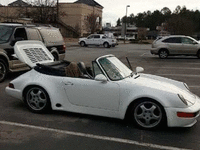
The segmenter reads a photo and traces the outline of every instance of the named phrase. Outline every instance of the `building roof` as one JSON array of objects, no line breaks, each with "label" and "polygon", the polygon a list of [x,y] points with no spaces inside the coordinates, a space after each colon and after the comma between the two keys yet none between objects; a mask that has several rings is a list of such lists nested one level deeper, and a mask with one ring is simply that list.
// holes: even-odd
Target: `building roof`
[{"label": "building roof", "polygon": [[102,8],[104,7],[100,5],[100,4],[93,0],[79,0],[73,3],[81,3],[86,4],[92,6],[94,6]]},{"label": "building roof", "polygon": [[29,4],[24,2],[25,1],[19,0],[17,0],[13,2],[8,4],[8,6],[29,6]]}]

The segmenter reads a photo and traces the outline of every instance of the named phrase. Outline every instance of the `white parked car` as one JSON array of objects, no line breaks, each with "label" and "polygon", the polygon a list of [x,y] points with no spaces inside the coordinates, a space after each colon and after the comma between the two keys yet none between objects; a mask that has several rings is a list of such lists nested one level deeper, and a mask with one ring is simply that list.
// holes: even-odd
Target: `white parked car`
[{"label": "white parked car", "polygon": [[178,35],[172,35],[170,36],[160,37],[158,38],[152,43],[151,54],[158,55],[162,59],[166,58],[169,56],[181,55],[198,56],[196,57],[200,58],[200,43],[194,39],[188,36]]},{"label": "white parked car", "polygon": [[123,119],[126,117],[140,127],[145,128],[154,128],[165,124],[171,127],[189,127],[195,124],[199,115],[200,107],[200,98],[191,92],[190,91],[185,83],[149,74],[142,74],[143,68],[137,67],[135,72],[133,72],[118,59],[113,55],[107,55],[96,58],[92,63],[92,69],[86,69],[83,62],[76,63],[64,61],[60,62],[54,62],[51,54],[40,41],[23,41],[15,43],[15,52],[19,59],[29,65],[33,69],[10,82],[6,89],[7,94],[24,101],[27,107],[33,112],[42,113],[51,109],[65,111],[95,115]]},{"label": "white parked car", "polygon": [[111,46],[114,47],[117,45],[117,40],[114,38],[110,38],[103,34],[93,34],[91,35],[86,38],[80,38],[78,43],[83,47],[89,45],[95,45],[99,46],[102,45],[106,48],[110,48]]}]

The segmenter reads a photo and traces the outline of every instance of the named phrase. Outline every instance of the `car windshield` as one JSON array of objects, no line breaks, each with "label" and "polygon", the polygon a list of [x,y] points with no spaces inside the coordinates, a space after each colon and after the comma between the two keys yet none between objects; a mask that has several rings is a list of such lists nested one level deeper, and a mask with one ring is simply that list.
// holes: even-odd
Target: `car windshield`
[{"label": "car windshield", "polygon": [[2,43],[6,43],[9,39],[12,33],[13,29],[13,27],[9,26],[0,25],[0,45]]},{"label": "car windshield", "polygon": [[125,78],[131,75],[132,71],[118,59],[115,57],[107,57],[103,58],[100,58],[99,61],[100,64],[103,68],[106,73],[110,79],[115,81],[124,79]]}]

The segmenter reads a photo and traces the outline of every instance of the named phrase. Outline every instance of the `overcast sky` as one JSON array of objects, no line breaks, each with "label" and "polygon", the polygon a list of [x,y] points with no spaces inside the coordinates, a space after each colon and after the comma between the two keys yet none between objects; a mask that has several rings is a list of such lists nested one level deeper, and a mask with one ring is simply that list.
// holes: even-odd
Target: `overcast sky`
[{"label": "overcast sky", "polygon": [[[128,17],[132,12],[135,16],[138,13],[150,10],[150,11],[159,10],[159,11],[164,7],[168,7],[173,12],[178,5],[182,6],[186,6],[187,9],[194,10],[200,10],[200,0],[96,0],[96,2],[97,2],[104,7],[103,12],[103,25],[108,22],[109,23],[113,24],[111,25],[116,25],[116,20],[117,22],[118,18],[122,18],[126,13],[126,6],[129,5],[131,6],[128,9]],[[4,5],[8,5],[7,4],[12,2],[16,0],[0,0],[0,3]],[[59,2],[73,3],[77,0],[59,0]],[[25,0],[24,0],[25,2],[27,1]]]}]

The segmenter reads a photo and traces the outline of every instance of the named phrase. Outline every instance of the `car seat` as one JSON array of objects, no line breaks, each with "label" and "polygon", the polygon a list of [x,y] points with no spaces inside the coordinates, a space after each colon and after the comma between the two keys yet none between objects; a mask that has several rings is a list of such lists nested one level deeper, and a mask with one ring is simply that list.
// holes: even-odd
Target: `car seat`
[{"label": "car seat", "polygon": [[83,77],[88,78],[92,78],[92,76],[88,73],[84,63],[82,62],[78,62],[77,64],[80,70],[83,75]]}]

